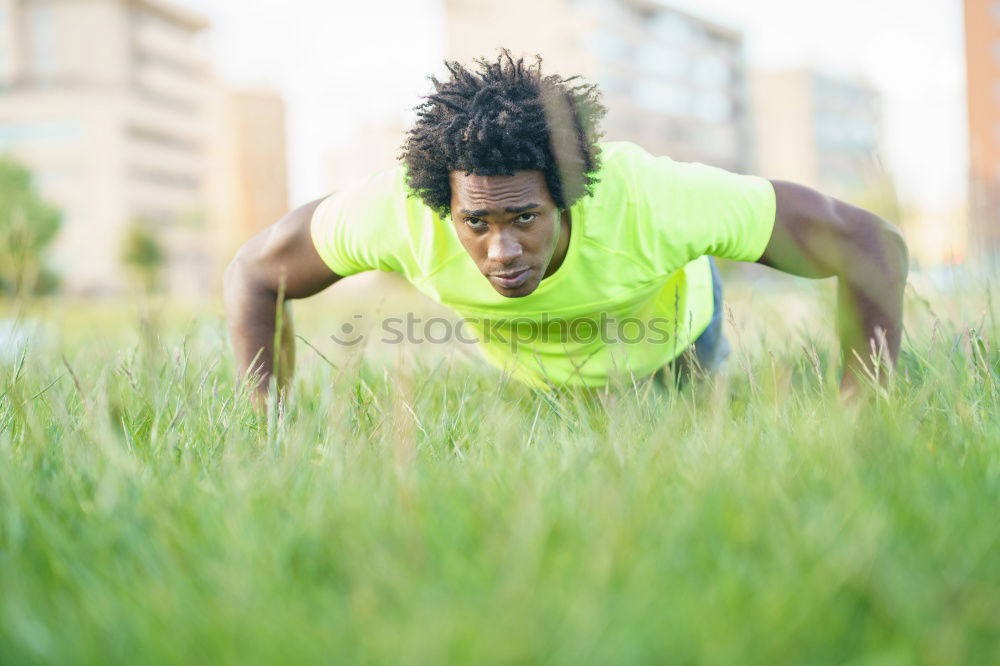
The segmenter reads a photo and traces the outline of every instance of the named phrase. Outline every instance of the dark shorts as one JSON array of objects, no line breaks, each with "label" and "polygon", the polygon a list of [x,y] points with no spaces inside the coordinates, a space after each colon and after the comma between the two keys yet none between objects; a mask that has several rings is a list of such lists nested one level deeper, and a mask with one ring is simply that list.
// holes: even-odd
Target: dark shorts
[{"label": "dark shorts", "polygon": [[713,284],[713,314],[710,324],[696,340],[694,344],[694,354],[700,366],[705,370],[713,372],[717,370],[729,355],[731,350],[723,331],[723,290],[721,277],[714,258],[708,257],[711,268]]},{"label": "dark shorts", "polygon": [[709,256],[713,285],[713,315],[708,327],[701,333],[692,346],[679,357],[655,374],[658,380],[663,381],[673,373],[676,383],[685,383],[695,370],[710,374],[716,372],[729,355],[731,349],[723,331],[723,292],[721,276],[714,259]]}]

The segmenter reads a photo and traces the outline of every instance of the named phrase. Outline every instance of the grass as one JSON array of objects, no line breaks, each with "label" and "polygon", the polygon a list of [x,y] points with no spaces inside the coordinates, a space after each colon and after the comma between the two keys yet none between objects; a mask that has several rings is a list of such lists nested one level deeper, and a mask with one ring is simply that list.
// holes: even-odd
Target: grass
[{"label": "grass", "polygon": [[837,399],[833,341],[820,325],[748,330],[736,315],[736,353],[727,376],[666,393],[643,381],[597,394],[568,393],[554,398],[502,383],[480,367],[445,357],[394,363],[335,357],[339,372],[302,344],[295,400],[287,414],[258,418],[235,394],[221,320],[213,314],[167,318],[169,326],[129,323],[88,337],[87,318],[41,318],[63,329],[0,361],[0,664],[214,663],[454,664],[1000,664],[1000,336],[987,289],[965,287],[928,298],[910,293],[907,344],[890,392],[846,409]]}]

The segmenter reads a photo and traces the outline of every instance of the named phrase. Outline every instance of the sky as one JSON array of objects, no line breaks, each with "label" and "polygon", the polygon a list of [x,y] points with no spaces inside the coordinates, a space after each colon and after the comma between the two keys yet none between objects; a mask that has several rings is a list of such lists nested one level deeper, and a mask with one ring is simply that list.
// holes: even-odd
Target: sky
[{"label": "sky", "polygon": [[[427,75],[440,72],[445,44],[440,0],[173,0],[207,16],[214,22],[209,44],[216,69],[224,79],[237,85],[270,87],[281,91],[286,99],[292,204],[322,196],[326,161],[349,136],[358,120],[404,115],[428,88]],[[887,164],[905,201],[930,210],[948,210],[964,198],[967,163],[964,51],[961,2],[954,0],[675,0],[667,4],[739,29],[745,33],[747,57],[751,66],[772,67],[814,66],[824,71],[868,78],[883,94],[885,106],[885,152]],[[497,45],[484,43],[484,53],[492,53]]]}]

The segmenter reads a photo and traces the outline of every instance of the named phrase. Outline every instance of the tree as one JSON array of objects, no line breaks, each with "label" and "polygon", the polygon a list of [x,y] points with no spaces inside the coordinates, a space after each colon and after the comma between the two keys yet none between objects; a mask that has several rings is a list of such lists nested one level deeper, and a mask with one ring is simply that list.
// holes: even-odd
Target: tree
[{"label": "tree", "polygon": [[43,200],[33,187],[31,172],[7,156],[0,156],[0,291],[16,296],[53,290],[57,283],[55,275],[44,266],[44,252],[55,237],[61,225],[61,214],[59,210]]},{"label": "tree", "polygon": [[122,260],[137,276],[147,292],[153,292],[158,285],[160,271],[166,259],[166,254],[159,240],[148,223],[141,219],[135,219],[131,224],[124,239],[122,254]]}]

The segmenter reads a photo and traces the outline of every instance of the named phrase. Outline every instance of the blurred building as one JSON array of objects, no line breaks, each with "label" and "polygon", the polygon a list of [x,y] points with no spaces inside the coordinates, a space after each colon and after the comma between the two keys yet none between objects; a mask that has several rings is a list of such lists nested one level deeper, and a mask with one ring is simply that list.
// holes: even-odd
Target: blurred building
[{"label": "blurred building", "polygon": [[741,33],[649,0],[512,0],[502,3],[485,3],[474,0],[445,0],[446,15],[447,57],[468,64],[475,57],[495,58],[499,47],[510,48],[516,55],[542,55],[544,71],[565,76],[579,74],[600,87],[609,112],[604,126],[607,140],[632,140],[652,152],[685,161],[701,161],[744,173],[752,168],[753,161],[746,72]]},{"label": "blurred building", "polygon": [[[245,240],[280,219],[289,209],[286,160],[285,107],[281,95],[265,90],[235,90],[218,85],[212,96],[211,113],[212,140],[209,145],[208,193],[209,203],[209,216],[216,238],[215,267],[223,266]],[[221,271],[214,270],[215,284],[220,279]]]},{"label": "blurred building", "polygon": [[92,295],[119,293],[128,287],[131,275],[122,260],[125,240],[135,226],[157,239],[167,258],[160,283],[174,295],[193,296],[215,293],[222,265],[236,242],[287,212],[283,106],[280,98],[268,93],[227,91],[213,80],[203,41],[209,25],[201,16],[162,0],[0,0],[0,152],[8,152],[34,172],[41,193],[65,212],[63,226],[54,248],[54,263],[69,293]]},{"label": "blurred building", "polygon": [[988,256],[996,257],[1000,252],[1000,3],[993,0],[965,0],[965,20],[970,158],[970,248]]},{"label": "blurred building", "polygon": [[882,103],[879,92],[865,83],[828,76],[811,70],[767,70],[751,72],[750,84],[758,172],[765,177],[794,181],[842,198],[856,199],[865,196],[885,178],[878,157],[883,136]]},{"label": "blurred building", "polygon": [[196,42],[208,24],[200,17],[163,2],[147,0],[0,0],[0,73],[0,150],[9,151],[35,173],[42,194],[65,211],[64,223],[55,247],[55,263],[70,292],[102,293],[120,290],[126,279],[121,260],[123,239],[130,224],[144,225],[161,240],[169,255],[167,283],[174,289],[196,289],[207,280],[208,260],[197,233],[203,226],[204,155],[207,121],[204,111],[209,67]]}]

